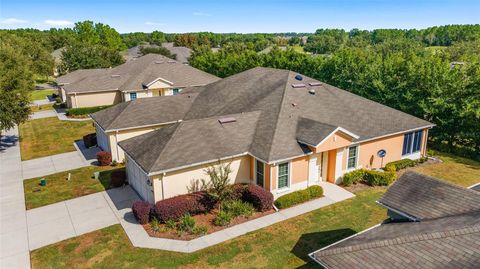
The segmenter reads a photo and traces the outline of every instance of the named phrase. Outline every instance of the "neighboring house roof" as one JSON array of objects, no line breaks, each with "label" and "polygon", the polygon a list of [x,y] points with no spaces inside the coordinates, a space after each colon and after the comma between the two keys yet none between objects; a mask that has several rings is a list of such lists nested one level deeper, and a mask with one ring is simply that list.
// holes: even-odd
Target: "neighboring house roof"
[{"label": "neighboring house roof", "polygon": [[[78,70],[57,79],[58,82],[65,84],[64,88],[67,93],[110,91],[115,90],[126,91],[141,90],[145,88],[145,85],[159,78],[171,82],[171,88],[206,85],[207,84],[219,80],[219,78],[195,68],[185,65],[161,55],[157,54],[148,54],[133,60],[125,63],[116,67],[107,69],[95,69],[92,71]],[[70,75],[78,71],[83,71],[76,76]]]},{"label": "neighboring house roof", "polygon": [[64,85],[77,82],[89,76],[96,76],[104,73],[105,69],[79,69],[81,70],[76,70],[72,72],[68,73],[57,78],[56,79],[57,84],[60,85]]},{"label": "neighboring house roof", "polygon": [[[257,122],[261,111],[229,115],[222,117],[215,117],[183,121],[118,143],[135,161],[139,165],[146,171],[165,171],[171,169],[198,163],[210,161],[214,161],[226,156],[234,156],[245,155],[249,150],[252,138],[255,133]],[[222,119],[226,119],[227,122],[222,123]]]},{"label": "neighboring house roof", "polygon": [[[192,51],[191,49],[186,47],[180,46],[174,46],[174,42],[164,42],[163,44],[162,42],[162,47],[168,49],[171,53],[176,55],[176,60],[181,63],[186,64],[188,64],[188,59],[190,58]],[[127,53],[124,56],[125,60],[129,61],[142,56],[140,49],[142,47],[154,48],[158,48],[159,46],[158,45],[150,44],[143,44],[128,49]]]},{"label": "neighboring house roof", "polygon": [[331,135],[338,131],[342,132],[353,138],[358,138],[358,136],[339,126],[335,126],[323,123],[305,118],[301,117],[298,119],[297,130],[297,140],[301,143],[311,146],[316,147],[320,144],[327,138]]},{"label": "neighboring house roof", "polygon": [[[294,78],[298,74],[292,71],[269,68],[257,67],[198,88],[198,95],[183,120],[196,120],[206,118],[219,118],[226,115],[261,111],[258,122],[251,140],[248,152],[258,158],[267,162],[276,162],[309,153],[308,147],[298,141],[299,134],[297,128],[303,128],[300,119],[305,118],[315,121],[324,126],[340,126],[359,137],[353,139],[354,142],[403,132],[410,130],[431,127],[431,123],[348,92],[304,76],[302,82]],[[132,156],[138,156],[134,147],[125,151]],[[190,154],[195,155],[199,151],[194,147],[186,149]],[[205,134],[198,132],[195,141],[204,139]],[[185,160],[176,160],[179,164],[188,162]],[[218,158],[228,157],[226,152]],[[155,136],[149,136],[148,139],[155,140]],[[315,140],[311,136],[307,136],[309,140]],[[147,137],[140,137],[137,139],[147,139]],[[150,173],[156,170],[145,170]],[[316,139],[322,139],[320,134]],[[302,83],[303,87],[296,85]]]},{"label": "neighboring house roof", "polygon": [[279,49],[281,51],[286,51],[287,49],[287,47],[285,46],[270,46],[258,52],[257,54],[266,54],[270,53],[273,49],[275,47]]},{"label": "neighboring house roof", "polygon": [[197,94],[193,93],[188,94],[181,94],[169,96],[164,96],[148,98],[140,98],[133,101],[121,103],[115,106],[96,112],[91,115],[92,119],[104,130],[108,132],[109,131],[134,128],[145,126],[158,125],[182,120],[193,102]]},{"label": "neighboring house roof", "polygon": [[[310,256],[326,268],[455,268],[480,268],[480,210],[473,208],[469,211],[465,211],[461,208],[457,211],[452,211],[437,218],[425,219],[419,222],[386,223],[372,228],[310,254]],[[406,172],[392,187],[410,189],[410,185],[420,189],[428,190],[433,179],[433,195],[427,191],[414,196],[424,195],[423,199],[432,204],[440,202],[451,201],[451,197],[445,197],[445,201],[443,201],[443,191],[449,189],[461,200],[466,196],[473,200],[478,199],[480,193],[460,187],[412,172]],[[389,193],[387,192],[384,196],[399,195],[404,201],[409,200],[411,191]],[[409,206],[415,211],[417,206],[423,210],[424,204],[417,205],[412,202]],[[427,180],[426,186],[417,184],[423,180]],[[435,192],[436,188],[442,191]]]},{"label": "neighboring house roof", "polygon": [[425,175],[412,172],[407,172],[402,176],[402,180],[396,181],[378,201],[381,204],[397,212],[400,212],[413,220],[421,220],[439,218],[477,210],[480,211],[480,193],[470,189],[466,189],[459,186],[447,183]]},{"label": "neighboring house roof", "polygon": [[171,53],[176,55],[176,60],[182,63],[187,64],[188,64],[190,56],[191,56],[192,52],[193,51],[189,48],[180,46],[178,47],[166,47],[170,52]]}]

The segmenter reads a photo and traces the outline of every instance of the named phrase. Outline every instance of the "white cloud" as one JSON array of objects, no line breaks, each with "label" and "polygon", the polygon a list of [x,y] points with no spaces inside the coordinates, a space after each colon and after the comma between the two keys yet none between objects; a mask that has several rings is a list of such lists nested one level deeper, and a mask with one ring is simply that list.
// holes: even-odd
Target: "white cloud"
[{"label": "white cloud", "polygon": [[145,22],[145,25],[158,26],[164,26],[167,24],[165,23],[151,22]]},{"label": "white cloud", "polygon": [[10,24],[8,25],[17,24],[24,24],[29,22],[26,20],[14,18],[7,18],[5,19],[0,21],[1,24]]},{"label": "white cloud", "polygon": [[66,26],[73,25],[74,23],[70,21],[66,20],[45,20],[44,23],[50,26]]},{"label": "white cloud", "polygon": [[210,16],[212,15],[208,13],[198,12],[193,12],[192,15],[197,16]]}]

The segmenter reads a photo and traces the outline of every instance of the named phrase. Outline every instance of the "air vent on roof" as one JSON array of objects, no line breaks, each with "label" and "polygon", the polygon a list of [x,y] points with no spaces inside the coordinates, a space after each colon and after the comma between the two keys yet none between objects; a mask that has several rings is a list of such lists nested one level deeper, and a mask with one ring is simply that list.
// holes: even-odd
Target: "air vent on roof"
[{"label": "air vent on roof", "polygon": [[168,63],[175,63],[177,61],[171,60],[169,60]]},{"label": "air vent on roof", "polygon": [[163,64],[165,62],[163,61],[155,61],[155,64]]},{"label": "air vent on roof", "polygon": [[224,117],[226,118],[221,118],[218,120],[220,124],[224,124],[234,122],[236,122],[236,119],[233,117]]},{"label": "air vent on roof", "polygon": [[112,78],[120,77],[120,75],[111,75]]},{"label": "air vent on roof", "polygon": [[292,87],[295,88],[302,88],[306,87],[306,85],[301,83],[299,84],[292,84]]},{"label": "air vent on roof", "polygon": [[314,89],[310,89],[309,92],[310,94],[315,95],[315,90]]},{"label": "air vent on roof", "polygon": [[320,86],[323,84],[319,82],[310,82],[309,85],[312,86]]},{"label": "air vent on roof", "polygon": [[304,79],[303,78],[300,74],[297,74],[295,77],[295,79],[300,81]]}]

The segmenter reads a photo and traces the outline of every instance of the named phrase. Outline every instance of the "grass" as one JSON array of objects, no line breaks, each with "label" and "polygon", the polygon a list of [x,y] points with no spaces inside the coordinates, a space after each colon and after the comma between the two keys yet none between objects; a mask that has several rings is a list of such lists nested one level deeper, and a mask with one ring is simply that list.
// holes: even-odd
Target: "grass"
[{"label": "grass", "polygon": [[[98,192],[103,191],[109,188],[111,172],[117,169],[123,169],[123,168],[107,166],[102,167],[98,166],[90,166],[58,173],[43,177],[47,180],[47,186],[43,187],[39,186],[40,178],[35,178],[24,180],[24,187],[26,208],[31,209],[51,204],[70,199]],[[98,181],[93,178],[93,172],[100,172],[99,180]],[[67,181],[68,173],[71,173],[71,179]]]},{"label": "grass", "polygon": [[[185,254],[158,250],[136,248],[132,246],[121,226],[116,225],[41,248],[31,252],[31,268],[177,268],[181,267],[186,268],[292,268],[298,267],[305,268],[317,268],[316,264],[308,257],[309,253],[381,222],[386,218],[386,210],[374,202],[385,192],[386,187],[376,187],[356,192],[356,197],[311,212],[242,236],[206,249],[189,254]],[[431,174],[438,169],[442,171],[433,176],[464,186],[468,186],[479,181],[480,164],[469,160],[449,155],[438,153],[445,162],[429,166],[415,167],[422,173]]]},{"label": "grass", "polygon": [[52,95],[52,94],[57,92],[56,90],[52,89],[46,89],[44,90],[35,90],[31,92],[31,99],[34,100],[42,100],[46,99],[47,96]]},{"label": "grass", "polygon": [[301,266],[308,268],[316,266],[307,255],[311,252],[345,237],[374,225],[386,218],[386,210],[375,204],[375,200],[383,194],[384,188],[359,192],[355,198],[332,205],[236,238],[227,242],[190,254],[186,254],[157,250],[136,248],[132,246],[120,225],[114,225],[98,231],[67,240],[31,252],[32,268],[176,268],[180,267],[197,268],[215,267],[224,268],[252,268],[252,266],[263,268],[291,268]]},{"label": "grass", "polygon": [[41,111],[54,110],[54,104],[47,104],[38,106],[37,105],[31,106],[32,113],[33,112],[37,112]]},{"label": "grass", "polygon": [[437,156],[444,162],[430,165],[415,167],[414,170],[427,175],[448,181],[452,183],[467,187],[479,182],[480,182],[480,162],[444,153],[432,151],[428,154],[431,156]]},{"label": "grass", "polygon": [[54,117],[40,119],[30,120],[20,125],[19,131],[20,135],[20,144],[22,161],[51,155],[68,152],[76,150],[73,145],[74,141],[82,138],[85,134],[96,132],[91,121],[61,121]]}]

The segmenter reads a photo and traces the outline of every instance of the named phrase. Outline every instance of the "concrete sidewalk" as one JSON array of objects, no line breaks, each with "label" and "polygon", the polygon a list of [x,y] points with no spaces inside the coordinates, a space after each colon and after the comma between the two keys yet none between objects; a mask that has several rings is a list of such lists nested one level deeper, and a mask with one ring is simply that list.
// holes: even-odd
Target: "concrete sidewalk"
[{"label": "concrete sidewalk", "polygon": [[25,204],[19,144],[18,139],[18,129],[14,128],[4,133],[0,141],[0,234],[0,268],[30,268],[30,259],[28,245]]},{"label": "concrete sidewalk", "polygon": [[46,110],[42,111],[34,112],[35,113],[31,114],[29,119],[32,120],[44,118],[53,117],[57,117],[55,110]]},{"label": "concrete sidewalk", "polygon": [[82,141],[77,141],[73,144],[77,150],[72,152],[65,153],[24,161],[21,162],[22,172],[23,178],[26,179],[43,176],[79,168],[91,165],[96,162],[96,152],[101,151],[97,147],[86,149]]}]

